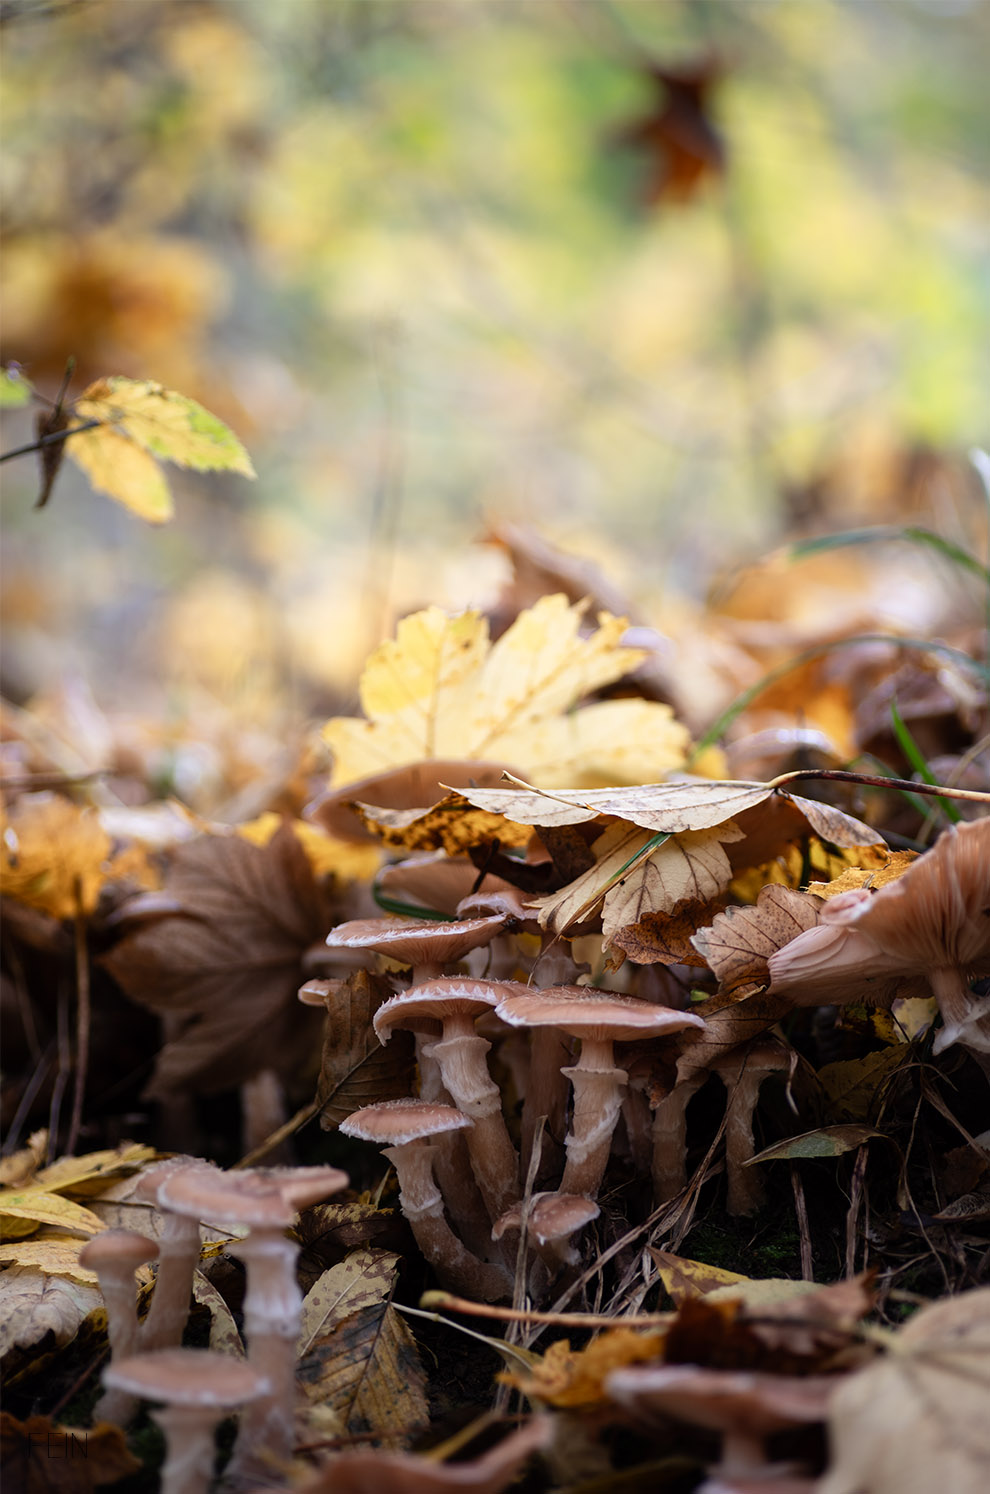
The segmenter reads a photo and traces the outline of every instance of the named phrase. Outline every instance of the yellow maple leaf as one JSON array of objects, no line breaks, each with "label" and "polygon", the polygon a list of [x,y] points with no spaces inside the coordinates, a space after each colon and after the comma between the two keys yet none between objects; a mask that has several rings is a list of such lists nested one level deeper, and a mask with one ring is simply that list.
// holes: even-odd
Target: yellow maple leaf
[{"label": "yellow maple leaf", "polygon": [[[378,870],[382,859],[380,847],[369,844],[358,844],[344,841],[329,834],[316,825],[295,819],[292,823],[292,829],[306,856],[314,876],[321,877],[332,874],[344,880],[369,881]],[[256,818],[237,826],[237,834],[258,846],[267,846],[283,821],[283,816],[273,811],[266,811]]]},{"label": "yellow maple leaf", "polygon": [[545,597],[519,615],[503,636],[492,645],[486,620],[474,611],[451,617],[435,606],[400,621],[395,639],[386,641],[371,655],[360,681],[361,704],[367,718],[334,718],[323,727],[323,735],[334,754],[333,784],[340,785],[396,765],[434,757],[508,762],[531,778],[602,781],[653,780],[684,764],[689,735],[666,705],[636,700],[577,706],[583,697],[629,672],[643,660],[642,651],[621,646],[625,620],[601,613],[597,630],[585,638],[579,633],[585,606],[556,595]]},{"label": "yellow maple leaf", "polygon": [[603,1332],[584,1350],[572,1351],[568,1340],[557,1341],[528,1371],[504,1371],[496,1377],[531,1398],[560,1407],[586,1406],[604,1401],[603,1382],[612,1370],[629,1365],[657,1359],[662,1351],[665,1335],[663,1329],[644,1331],[620,1326]]},{"label": "yellow maple leaf", "polygon": [[111,841],[94,811],[52,794],[37,794],[23,797],[9,815],[0,816],[0,892],[63,921],[91,913],[107,878]]},{"label": "yellow maple leaf", "polygon": [[75,403],[73,414],[81,424],[97,421],[95,428],[80,431],[65,440],[66,453],[84,470],[92,485],[151,523],[163,523],[173,515],[171,493],[156,458],[198,471],[227,470],[249,477],[256,476],[249,457],[231,429],[197,402],[160,384],[114,376],[91,383]]}]

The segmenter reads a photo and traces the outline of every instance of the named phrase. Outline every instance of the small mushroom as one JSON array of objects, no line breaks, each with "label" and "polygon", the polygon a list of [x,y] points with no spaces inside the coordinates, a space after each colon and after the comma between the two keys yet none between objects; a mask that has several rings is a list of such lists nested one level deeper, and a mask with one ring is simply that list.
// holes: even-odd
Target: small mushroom
[{"label": "small mushroom", "polygon": [[565,1142],[567,1160],[559,1192],[596,1196],[602,1181],[627,1079],[626,1072],[613,1066],[614,1041],[666,1035],[691,1027],[702,1028],[705,1024],[696,1014],[674,1010],[591,987],[557,987],[538,992],[528,991],[507,995],[496,1008],[497,1014],[511,1026],[551,1026],[581,1040],[581,1052],[576,1064],[564,1070],[573,1084],[574,1106],[570,1130]]},{"label": "small mushroom", "polygon": [[494,1302],[512,1294],[512,1278],[503,1267],[486,1263],[470,1252],[452,1231],[444,1215],[443,1198],[433,1179],[431,1138],[473,1125],[470,1119],[451,1107],[412,1099],[400,1099],[360,1109],[340,1124],[342,1133],[379,1144],[388,1143],[383,1153],[394,1165],[399,1180],[401,1208],[420,1248],[443,1284],[455,1291]]},{"label": "small mushroom", "polygon": [[944,1024],[933,1045],[938,1053],[956,1041],[978,1054],[990,1053],[990,998],[974,996],[967,983],[972,975],[990,976],[990,818],[951,827],[899,877],[873,893],[864,889],[836,896],[821,911],[819,924],[790,941],[770,957],[771,991],[788,994],[799,1006],[860,1001],[888,1006],[895,996],[930,993],[935,996]]},{"label": "small mushroom", "polygon": [[726,1477],[761,1472],[767,1465],[765,1438],[775,1432],[824,1420],[829,1398],[838,1381],[836,1376],[797,1377],[756,1372],[720,1370],[692,1365],[634,1366],[613,1371],[605,1378],[605,1394],[648,1425],[667,1415],[723,1434],[722,1461],[716,1472]]},{"label": "small mushroom", "polygon": [[352,920],[338,925],[327,937],[326,946],[384,954],[412,967],[412,984],[417,985],[441,975],[446,965],[459,962],[472,950],[487,944],[502,927],[505,921],[502,915],[447,922],[435,922],[415,919],[403,920],[389,918]]},{"label": "small mushroom", "polygon": [[524,1212],[528,1240],[533,1241],[550,1278],[556,1275],[562,1266],[579,1264],[580,1256],[571,1238],[601,1213],[595,1201],[584,1196],[550,1192],[532,1194],[527,1210],[525,1201],[517,1202],[498,1220],[492,1231],[493,1238],[500,1239],[505,1232],[522,1230]]},{"label": "small mushroom", "polygon": [[[123,1229],[107,1229],[87,1242],[79,1252],[79,1263],[86,1269],[95,1271],[107,1310],[108,1332],[112,1363],[116,1364],[134,1354],[138,1346],[139,1328],[137,1313],[135,1272],[141,1266],[155,1259],[160,1252],[157,1243],[134,1231]],[[96,1414],[98,1419],[123,1424],[130,1419],[135,1407],[134,1399],[122,1392],[105,1390],[98,1404]]]},{"label": "small mushroom", "polygon": [[221,1176],[220,1170],[205,1161],[181,1157],[169,1159],[145,1171],[134,1188],[132,1198],[138,1202],[154,1204],[162,1213],[163,1222],[159,1246],[159,1262],[151,1305],[140,1334],[140,1347],[145,1351],[178,1346],[188,1317],[195,1269],[200,1259],[201,1241],[199,1220],[175,1211],[162,1199],[161,1191],[166,1181],[194,1171],[203,1177],[203,1186],[208,1189],[209,1181]]},{"label": "small mushroom", "polygon": [[498,983],[459,977],[444,977],[418,985],[384,1003],[374,1015],[374,1029],[381,1042],[386,1044],[394,1027],[414,1028],[423,1021],[442,1024],[442,1035],[422,1045],[424,1054],[438,1063],[442,1083],[457,1109],[474,1123],[465,1137],[474,1173],[490,1216],[494,1221],[519,1195],[518,1159],[507,1131],[501,1108],[501,1092],[489,1075],[485,1057],[492,1045],[475,1030],[475,1018],[495,1007],[512,990],[525,990],[510,983]]},{"label": "small mushroom", "polygon": [[190,1217],[224,1226],[248,1226],[247,1237],[231,1243],[230,1252],[245,1261],[248,1278],[243,1315],[250,1364],[269,1384],[250,1418],[242,1425],[233,1461],[240,1474],[262,1463],[287,1463],[292,1454],[295,1395],[295,1352],[300,1329],[302,1297],[296,1278],[295,1265],[300,1246],[284,1234],[301,1210],[348,1186],[347,1174],[331,1167],[246,1169],[224,1173],[190,1169],[170,1175],[162,1184],[158,1196],[165,1206]]},{"label": "small mushroom", "polygon": [[659,1206],[669,1201],[685,1187],[687,1151],[687,1109],[691,1099],[709,1078],[708,1070],[698,1070],[680,1078],[668,1094],[661,1099],[654,1110],[652,1133],[652,1175],[655,1205]]},{"label": "small mushroom", "polygon": [[753,1118],[762,1084],[771,1074],[790,1071],[791,1055],[782,1044],[769,1037],[764,1037],[720,1055],[711,1062],[710,1068],[719,1073],[727,1092],[725,1156],[728,1185],[727,1210],[733,1217],[753,1214],[764,1203],[765,1191],[763,1181],[756,1168],[746,1165],[755,1154]]},{"label": "small mushroom", "polygon": [[258,1401],[268,1388],[265,1378],[244,1360],[201,1349],[170,1348],[127,1358],[104,1371],[104,1380],[113,1393],[163,1403],[163,1408],[150,1413],[166,1436],[166,1457],[161,1473],[161,1494],[205,1494],[213,1479],[215,1427],[237,1406]]}]

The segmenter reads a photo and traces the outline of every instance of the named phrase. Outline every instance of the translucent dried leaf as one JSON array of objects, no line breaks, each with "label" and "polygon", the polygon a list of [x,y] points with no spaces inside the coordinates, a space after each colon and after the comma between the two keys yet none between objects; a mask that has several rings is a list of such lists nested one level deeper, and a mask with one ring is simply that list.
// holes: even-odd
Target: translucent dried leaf
[{"label": "translucent dried leaf", "polygon": [[525,1373],[514,1370],[501,1372],[497,1378],[533,1400],[560,1407],[594,1406],[607,1400],[603,1387],[604,1378],[614,1369],[658,1359],[663,1351],[665,1335],[663,1329],[647,1330],[618,1326],[602,1331],[584,1350],[571,1350],[569,1340],[559,1340]]},{"label": "translucent dried leaf", "polygon": [[622,777],[622,763],[656,778],[683,763],[689,739],[667,706],[639,701],[630,710],[624,701],[588,706],[564,717],[583,697],[627,673],[642,661],[642,651],[621,647],[624,620],[602,613],[597,630],[587,638],[579,633],[585,608],[559,595],[546,597],[520,615],[492,646],[486,620],[473,611],[451,617],[435,606],[400,621],[395,639],[384,642],[369,660],[361,679],[361,703],[367,719],[333,718],[322,732],[334,755],[333,783],[344,784],[390,766],[437,757],[509,761],[534,776],[544,776],[571,762],[583,774],[588,759],[595,774]]},{"label": "translucent dried leaf", "polygon": [[66,453],[83,471],[94,489],[114,499],[148,523],[166,523],[175,513],[172,496],[165,478],[155,458],[132,440],[108,425],[80,432],[65,441]]},{"label": "translucent dried leaf", "polygon": [[372,1028],[372,1019],[379,1006],[394,993],[387,979],[359,969],[327,997],[325,1034],[316,1100],[321,1108],[320,1123],[328,1131],[364,1106],[409,1095],[412,1087],[415,1061],[413,1036],[410,1032],[396,1031],[388,1044],[383,1046]]},{"label": "translucent dried leaf", "polygon": [[831,1466],[818,1486],[820,1494],[931,1494],[932,1490],[951,1490],[953,1494],[984,1494],[990,1462],[990,1420],[986,1415],[990,1375],[990,1288],[980,1288],[920,1310],[898,1333],[889,1351],[879,1361],[845,1379],[832,1398],[830,1417]]},{"label": "translucent dried leaf", "polygon": [[226,425],[194,400],[153,382],[115,376],[95,381],[85,390],[75,405],[76,412],[82,421],[99,420],[153,456],[199,471],[228,470],[250,478],[255,476],[250,459],[238,439]]},{"label": "translucent dried leaf", "polygon": [[58,1276],[49,1275],[33,1267],[14,1265],[0,1273],[0,1358],[14,1347],[28,1347],[38,1342],[50,1332],[56,1345],[63,1345],[71,1340],[89,1313],[102,1308],[103,1298],[97,1287]]},{"label": "translucent dried leaf", "polygon": [[699,929],[691,941],[719,979],[722,992],[729,993],[746,984],[768,982],[768,961],[770,956],[799,934],[817,923],[819,905],[816,900],[789,888],[771,885],[761,891],[755,907],[732,907],[717,915],[709,928]]},{"label": "translucent dried leaf", "polygon": [[0,890],[3,894],[61,920],[92,913],[107,878],[111,843],[94,810],[83,808],[66,799],[48,793],[23,796],[9,815],[0,816]]}]

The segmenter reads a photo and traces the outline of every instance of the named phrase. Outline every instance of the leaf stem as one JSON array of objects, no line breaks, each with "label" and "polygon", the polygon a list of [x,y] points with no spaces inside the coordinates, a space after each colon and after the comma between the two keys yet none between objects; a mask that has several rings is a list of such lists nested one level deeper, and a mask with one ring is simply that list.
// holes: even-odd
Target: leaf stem
[{"label": "leaf stem", "polygon": [[0,463],[34,452],[66,440],[75,435],[105,424],[105,422],[97,419],[92,419],[62,431],[58,431],[42,437],[33,442],[0,454]]},{"label": "leaf stem", "polygon": [[769,789],[778,789],[796,780],[809,779],[849,782],[862,785],[889,788],[938,797],[961,799],[990,804],[990,791],[968,790],[885,776],[864,774],[846,770],[818,768],[795,770],[778,776],[767,783]]}]

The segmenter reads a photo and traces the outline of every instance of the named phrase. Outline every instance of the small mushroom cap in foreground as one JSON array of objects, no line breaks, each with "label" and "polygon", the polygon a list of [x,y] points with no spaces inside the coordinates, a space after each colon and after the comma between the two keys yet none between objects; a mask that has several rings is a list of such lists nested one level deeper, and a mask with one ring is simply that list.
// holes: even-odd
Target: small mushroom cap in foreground
[{"label": "small mushroom cap in foreground", "polygon": [[473,1124],[470,1118],[451,1106],[427,1102],[414,1098],[388,1101],[359,1110],[342,1122],[339,1128],[344,1134],[379,1144],[397,1145],[468,1127]]},{"label": "small mushroom cap in foreground", "polygon": [[245,1360],[203,1349],[169,1348],[127,1358],[105,1369],[103,1378],[108,1387],[148,1400],[182,1406],[227,1408],[254,1400],[269,1391],[269,1381]]},{"label": "small mushroom cap in foreground", "polygon": [[754,1372],[717,1370],[691,1365],[629,1367],[611,1372],[604,1383],[607,1396],[648,1421],[660,1414],[677,1418],[720,1432],[730,1433],[738,1429],[760,1437],[801,1424],[824,1420],[829,1398],[841,1377],[831,1376],[798,1377]]},{"label": "small mushroom cap in foreground", "polygon": [[506,996],[496,1007],[497,1015],[512,1026],[553,1026],[575,1037],[618,1041],[650,1036],[660,1036],[690,1028],[704,1028],[704,1020],[694,1013],[662,1007],[640,999],[591,987],[567,986],[550,988],[540,991],[523,988]]},{"label": "small mushroom cap in foreground", "polygon": [[[600,1215],[600,1208],[593,1200],[583,1195],[545,1192],[532,1195],[527,1223],[528,1233],[542,1244],[567,1238]],[[500,1239],[507,1230],[521,1228],[524,1201],[520,1201],[502,1215],[492,1229],[493,1239]]]},{"label": "small mushroom cap in foreground", "polygon": [[259,1169],[224,1172],[215,1169],[209,1176],[193,1170],[172,1175],[162,1184],[158,1196],[162,1205],[179,1213],[225,1225],[243,1225],[251,1227],[287,1227],[294,1222],[298,1212],[347,1187],[349,1183],[348,1175],[339,1169],[328,1167],[300,1167]]},{"label": "small mushroom cap in foreground", "polygon": [[159,1244],[135,1231],[115,1228],[108,1229],[88,1240],[79,1253],[79,1264],[86,1269],[98,1272],[111,1268],[132,1272],[140,1266],[157,1258],[159,1254]]},{"label": "small mushroom cap in foreground", "polygon": [[213,1178],[220,1175],[220,1169],[204,1159],[185,1156],[175,1156],[161,1161],[143,1171],[133,1188],[131,1196],[134,1201],[143,1203],[158,1204],[160,1190],[166,1181],[182,1174],[196,1171]]}]

